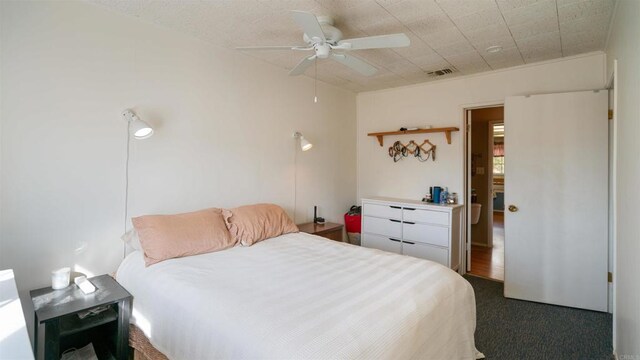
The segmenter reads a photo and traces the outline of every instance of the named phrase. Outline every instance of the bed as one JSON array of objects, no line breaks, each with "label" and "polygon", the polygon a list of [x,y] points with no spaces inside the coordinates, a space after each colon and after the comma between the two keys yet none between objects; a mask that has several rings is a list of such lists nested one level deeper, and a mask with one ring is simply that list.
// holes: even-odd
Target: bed
[{"label": "bed", "polygon": [[474,359],[480,356],[474,346],[475,304],[474,292],[469,283],[452,270],[433,262],[332,241],[304,233],[292,233],[265,240],[249,247],[238,246],[222,251],[168,260],[148,267],[144,266],[143,254],[138,250],[127,256],[117,271],[117,280],[134,295],[132,323],[143,332],[153,346],[170,359],[387,359]]}]

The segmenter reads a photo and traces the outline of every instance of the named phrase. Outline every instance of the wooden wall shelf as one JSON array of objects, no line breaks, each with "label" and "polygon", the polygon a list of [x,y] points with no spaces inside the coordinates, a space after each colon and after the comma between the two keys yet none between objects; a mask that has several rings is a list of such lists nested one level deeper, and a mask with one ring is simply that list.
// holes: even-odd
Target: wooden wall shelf
[{"label": "wooden wall shelf", "polygon": [[401,131],[379,132],[373,133],[369,133],[368,136],[375,136],[379,142],[380,146],[384,146],[383,140],[384,136],[397,135],[405,135],[414,134],[431,133],[444,132],[446,137],[447,143],[451,145],[451,132],[459,131],[459,128],[455,127],[447,127],[443,128],[436,128],[424,129]]}]

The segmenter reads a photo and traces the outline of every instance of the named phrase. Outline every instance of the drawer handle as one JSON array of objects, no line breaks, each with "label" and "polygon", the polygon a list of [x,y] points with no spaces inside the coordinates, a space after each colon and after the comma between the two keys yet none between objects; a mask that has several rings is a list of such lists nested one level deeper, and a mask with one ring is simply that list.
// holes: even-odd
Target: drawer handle
[{"label": "drawer handle", "polygon": [[388,239],[395,242],[402,242],[402,241],[397,239],[391,238]]},{"label": "drawer handle", "polygon": [[405,224],[415,224],[415,222],[412,222],[404,221]]},{"label": "drawer handle", "polygon": [[400,220],[388,219],[392,222],[396,222],[400,223],[401,221]]},{"label": "drawer handle", "polygon": [[401,209],[401,207],[399,206],[390,206],[391,208],[396,209]]},{"label": "drawer handle", "polygon": [[404,241],[402,242],[404,243],[412,245],[416,245],[415,244],[414,242]]},{"label": "drawer handle", "polygon": [[403,208],[406,210],[410,211],[414,211],[417,209],[413,208]]}]

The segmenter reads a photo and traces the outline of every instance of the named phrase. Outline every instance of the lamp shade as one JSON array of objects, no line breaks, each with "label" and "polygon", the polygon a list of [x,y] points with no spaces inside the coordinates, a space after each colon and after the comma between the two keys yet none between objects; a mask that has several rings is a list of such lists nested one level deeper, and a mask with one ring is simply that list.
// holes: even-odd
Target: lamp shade
[{"label": "lamp shade", "polygon": [[297,132],[296,131],[293,135],[293,137],[300,140],[300,146],[302,151],[306,151],[312,148],[313,146],[314,145],[307,140],[306,140],[302,134],[303,133]]},{"label": "lamp shade", "polygon": [[303,137],[301,136],[300,138],[300,142],[301,150],[304,151],[310,150],[313,146],[310,142]]},{"label": "lamp shade", "polygon": [[142,120],[138,119],[131,124],[131,129],[133,133],[133,135],[135,139],[146,139],[152,136],[154,131],[152,127],[148,124]]},{"label": "lamp shade", "polygon": [[152,127],[146,122],[140,119],[132,110],[127,109],[122,112],[123,116],[130,126],[129,130],[133,133],[133,137],[139,140],[146,139],[152,136],[154,132]]}]

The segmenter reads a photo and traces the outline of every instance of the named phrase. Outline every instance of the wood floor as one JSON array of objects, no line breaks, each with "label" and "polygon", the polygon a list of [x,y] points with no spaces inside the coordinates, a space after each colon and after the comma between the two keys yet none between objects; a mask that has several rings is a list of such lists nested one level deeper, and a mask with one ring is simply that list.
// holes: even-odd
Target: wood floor
[{"label": "wood floor", "polygon": [[504,281],[504,214],[500,212],[494,212],[493,235],[493,248],[472,245],[471,256],[471,269],[470,274],[501,281]]}]

